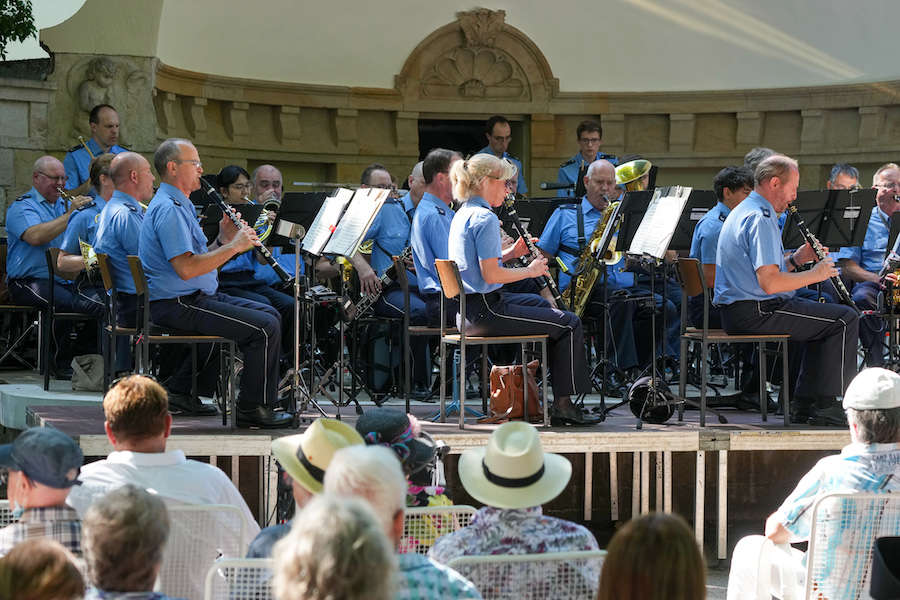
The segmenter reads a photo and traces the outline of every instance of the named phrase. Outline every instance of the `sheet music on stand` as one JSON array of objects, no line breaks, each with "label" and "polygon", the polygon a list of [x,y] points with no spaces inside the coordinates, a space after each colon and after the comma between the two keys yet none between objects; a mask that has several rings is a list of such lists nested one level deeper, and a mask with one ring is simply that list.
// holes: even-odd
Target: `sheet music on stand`
[{"label": "sheet music on stand", "polygon": [[323,254],[330,254],[348,257],[355,253],[390,192],[390,190],[378,188],[362,188],[357,190],[323,250]]},{"label": "sheet music on stand", "polygon": [[628,253],[641,256],[648,255],[659,260],[663,260],[682,212],[693,188],[680,186],[669,186],[656,189],[645,214],[632,240]]},{"label": "sheet music on stand", "polygon": [[301,250],[305,251],[312,255],[319,256],[323,253],[323,249],[331,237],[342,215],[353,197],[353,190],[342,188],[335,191],[333,196],[326,198],[321,208],[312,223],[301,244]]}]

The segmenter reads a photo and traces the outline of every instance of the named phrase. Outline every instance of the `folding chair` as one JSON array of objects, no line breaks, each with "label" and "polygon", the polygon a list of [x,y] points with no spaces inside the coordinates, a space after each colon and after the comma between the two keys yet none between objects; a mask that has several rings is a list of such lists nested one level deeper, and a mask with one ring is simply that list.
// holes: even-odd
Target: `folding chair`
[{"label": "folding chair", "polygon": [[103,327],[103,332],[107,342],[103,345],[104,369],[104,389],[108,390],[111,384],[115,370],[116,340],[120,337],[127,337],[135,339],[138,334],[138,327],[123,327],[118,324],[118,292],[113,279],[108,254],[96,253],[103,283],[107,294],[105,298],[106,312],[106,323]]},{"label": "folding chair", "polygon": [[274,598],[271,587],[274,567],[274,559],[222,559],[214,562],[206,574],[204,596],[204,600],[266,600]]},{"label": "folding chair", "polygon": [[476,512],[474,507],[466,505],[454,505],[450,506],[436,506],[407,508],[404,517],[404,531],[400,544],[399,553],[411,553],[426,554],[438,538],[458,530],[469,525]]}]

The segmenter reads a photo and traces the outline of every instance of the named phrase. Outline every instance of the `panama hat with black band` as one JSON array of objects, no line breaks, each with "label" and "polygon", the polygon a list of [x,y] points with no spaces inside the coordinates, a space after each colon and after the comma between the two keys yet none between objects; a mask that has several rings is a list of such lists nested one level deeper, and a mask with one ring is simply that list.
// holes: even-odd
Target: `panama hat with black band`
[{"label": "panama hat with black band", "polygon": [[275,439],[271,445],[273,454],[288,474],[309,492],[316,494],[321,493],[325,471],[336,451],[347,446],[364,444],[362,437],[350,426],[340,421],[328,418],[319,418],[310,425],[304,433]]},{"label": "panama hat with black band", "polygon": [[486,447],[466,450],[459,459],[458,470],[460,481],[467,492],[475,499],[489,506],[506,509],[522,509],[545,504],[560,494],[569,482],[571,475],[571,463],[563,456],[544,452],[536,428],[525,422],[510,422],[502,425],[491,435]]}]

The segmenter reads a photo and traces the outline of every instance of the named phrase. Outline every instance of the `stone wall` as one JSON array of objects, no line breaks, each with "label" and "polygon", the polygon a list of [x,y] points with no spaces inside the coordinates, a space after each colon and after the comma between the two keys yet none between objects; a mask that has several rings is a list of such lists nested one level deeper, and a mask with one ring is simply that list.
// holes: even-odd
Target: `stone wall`
[{"label": "stone wall", "polygon": [[365,164],[378,160],[402,180],[419,157],[418,119],[483,119],[498,112],[521,124],[524,162],[530,190],[542,181],[555,180],[559,164],[576,153],[575,126],[584,118],[600,119],[604,129],[603,150],[615,154],[641,153],[660,167],[658,182],[710,187],[713,174],[724,165],[740,163],[745,152],[755,145],[769,146],[801,160],[801,187],[820,188],[831,164],[842,160],[859,166],[866,184],[877,165],[900,158],[900,82],[789,89],[662,93],[562,93],[542,53],[526,35],[505,23],[505,13],[482,9],[458,14],[458,20],[436,30],[413,49],[390,89],[303,85],[206,75],[172,68],[153,58],[56,53],[52,71],[41,81],[0,78],[0,203],[30,187],[30,164],[44,151],[60,157],[87,132],[87,108],[99,101],[109,101],[121,111],[122,144],[149,155],[161,139],[175,135],[194,140],[208,173],[232,162],[250,169],[267,161],[282,167],[287,191],[294,181],[354,183]]}]

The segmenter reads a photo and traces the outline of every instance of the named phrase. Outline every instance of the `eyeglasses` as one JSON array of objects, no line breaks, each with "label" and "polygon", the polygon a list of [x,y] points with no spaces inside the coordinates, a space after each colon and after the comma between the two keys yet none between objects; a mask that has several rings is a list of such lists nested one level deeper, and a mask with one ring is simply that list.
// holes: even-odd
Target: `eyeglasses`
[{"label": "eyeglasses", "polygon": [[248,182],[246,183],[233,183],[229,186],[239,190],[244,190],[248,191],[252,189],[252,184]]},{"label": "eyeglasses", "polygon": [[503,177],[493,175],[488,173],[487,177],[499,181],[504,181],[506,187],[511,189],[515,182],[511,179],[507,179]]},{"label": "eyeglasses", "polygon": [[579,138],[579,143],[589,145],[599,144],[601,142],[601,138],[599,137],[593,137],[589,138]]},{"label": "eyeglasses", "polygon": [[59,182],[64,182],[67,180],[67,176],[65,174],[58,176],[54,176],[40,171],[36,171],[41,175],[51,180]]},{"label": "eyeglasses", "polygon": [[202,168],[202,162],[198,160],[194,159],[173,159],[174,162],[179,163],[189,163],[193,165],[198,168]]},{"label": "eyeglasses", "polygon": [[890,182],[885,182],[887,183],[882,183],[876,186],[881,189],[888,190],[900,190],[900,183]]}]

